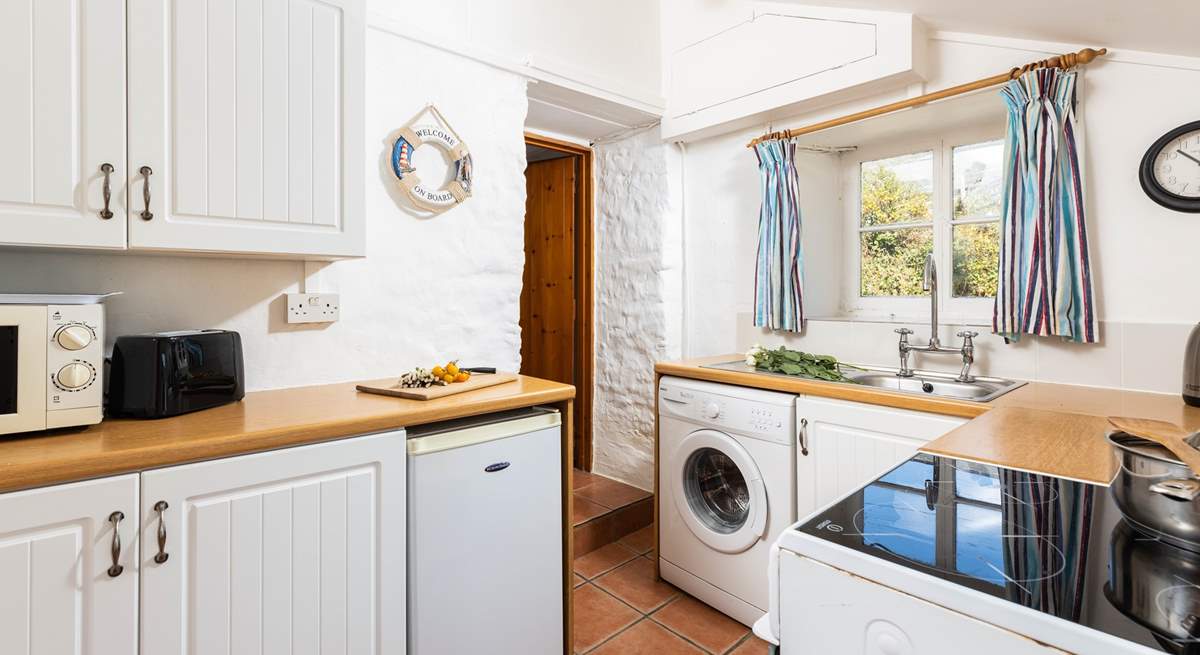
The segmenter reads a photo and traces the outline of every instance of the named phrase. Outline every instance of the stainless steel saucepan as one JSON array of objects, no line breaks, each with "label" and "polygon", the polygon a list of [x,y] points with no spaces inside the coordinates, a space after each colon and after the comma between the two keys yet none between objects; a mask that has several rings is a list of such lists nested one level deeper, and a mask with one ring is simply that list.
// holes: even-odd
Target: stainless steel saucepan
[{"label": "stainless steel saucepan", "polygon": [[[1110,488],[1118,507],[1126,519],[1144,531],[1158,536],[1168,543],[1200,554],[1200,478],[1176,456],[1163,446],[1145,439],[1117,431],[1108,435],[1108,440],[1117,450],[1121,467]],[[1187,441],[1192,446],[1200,445],[1200,434],[1191,436]]]},{"label": "stainless steel saucepan", "polygon": [[1180,582],[1200,579],[1200,553],[1172,546],[1158,540],[1146,538],[1125,522],[1119,522],[1113,530],[1110,540],[1108,577],[1103,593],[1114,607],[1149,630],[1165,651],[1178,655],[1200,655],[1200,587]]}]

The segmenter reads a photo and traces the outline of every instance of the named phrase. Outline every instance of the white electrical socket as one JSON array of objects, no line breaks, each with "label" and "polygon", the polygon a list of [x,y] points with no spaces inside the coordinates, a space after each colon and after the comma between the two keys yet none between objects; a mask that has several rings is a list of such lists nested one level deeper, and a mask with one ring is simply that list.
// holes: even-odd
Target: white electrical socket
[{"label": "white electrical socket", "polygon": [[286,298],[287,320],[288,324],[333,322],[339,320],[339,294],[303,293],[287,293]]}]

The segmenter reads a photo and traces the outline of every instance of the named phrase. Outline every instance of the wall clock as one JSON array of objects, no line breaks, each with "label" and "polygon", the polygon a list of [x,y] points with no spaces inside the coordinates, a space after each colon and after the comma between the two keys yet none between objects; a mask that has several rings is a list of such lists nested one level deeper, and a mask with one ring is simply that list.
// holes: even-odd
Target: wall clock
[{"label": "wall clock", "polygon": [[1176,211],[1200,213],[1200,120],[1176,128],[1165,134],[1153,143],[1142,158],[1139,175],[1141,185],[1147,195],[1158,204]]}]

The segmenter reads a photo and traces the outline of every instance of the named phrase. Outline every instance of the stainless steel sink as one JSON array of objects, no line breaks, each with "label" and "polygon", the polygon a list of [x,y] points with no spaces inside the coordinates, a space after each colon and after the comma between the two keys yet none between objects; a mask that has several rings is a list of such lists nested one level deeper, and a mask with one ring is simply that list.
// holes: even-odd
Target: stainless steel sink
[{"label": "stainless steel sink", "polygon": [[991,401],[1025,384],[1024,382],[988,377],[978,377],[972,382],[958,382],[954,375],[922,371],[914,371],[913,377],[898,377],[895,369],[869,368],[856,369],[843,366],[843,373],[854,383],[877,388],[914,394],[935,396],[981,402]]},{"label": "stainless steel sink", "polygon": [[[898,377],[896,368],[841,365],[841,370],[851,383],[904,393],[958,399],[979,402],[988,402],[1024,385],[1026,382],[989,377],[977,377],[974,382],[966,383],[958,382],[955,375],[916,370],[911,377]],[[797,378],[783,374],[759,371],[740,360],[703,365],[708,368],[795,379]]]}]

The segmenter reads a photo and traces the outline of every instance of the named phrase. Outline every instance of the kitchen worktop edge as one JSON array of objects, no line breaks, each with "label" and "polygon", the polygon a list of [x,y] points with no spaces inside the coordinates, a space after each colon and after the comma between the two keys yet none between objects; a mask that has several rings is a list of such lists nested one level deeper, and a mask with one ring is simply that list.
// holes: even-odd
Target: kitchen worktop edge
[{"label": "kitchen worktop edge", "polygon": [[742,386],[858,402],[888,407],[967,418],[969,422],[926,444],[921,451],[1107,485],[1116,471],[1116,460],[1106,439],[1107,423],[1104,417],[1116,415],[1159,419],[1173,422],[1190,431],[1200,430],[1200,409],[1187,406],[1179,395],[1040,382],[1031,382],[987,403],[921,396],[854,385],[709,368],[705,366],[741,359],[736,353],[723,355],[655,363],[655,373]]},{"label": "kitchen worktop edge", "polygon": [[240,402],[180,416],[155,420],[109,419],[88,428],[10,435],[0,438],[0,492],[13,491],[327,441],[453,419],[539,405],[574,400],[574,386],[521,375],[516,381],[429,401],[406,400],[355,391],[356,382],[251,392]]}]

